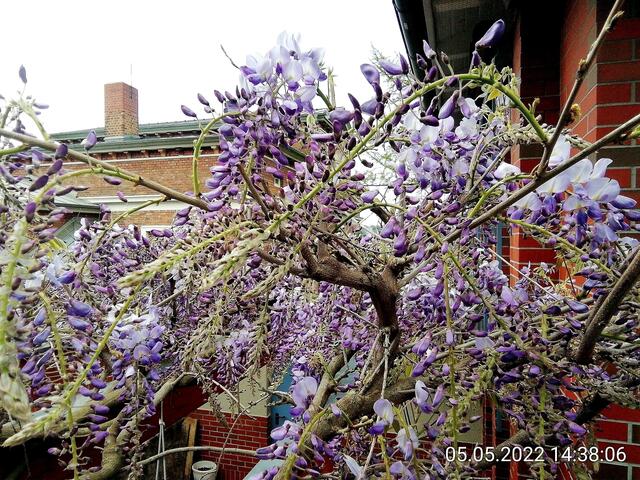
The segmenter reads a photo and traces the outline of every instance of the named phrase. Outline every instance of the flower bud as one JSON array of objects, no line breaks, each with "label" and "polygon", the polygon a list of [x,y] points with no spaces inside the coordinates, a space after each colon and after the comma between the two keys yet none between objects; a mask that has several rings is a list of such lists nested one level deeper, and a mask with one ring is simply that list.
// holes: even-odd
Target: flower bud
[{"label": "flower bud", "polygon": [[379,84],[380,80],[380,75],[377,69],[373,65],[369,64],[362,64],[360,68],[367,81],[371,84]]},{"label": "flower bud", "polygon": [[29,190],[30,191],[35,191],[40,189],[45,186],[48,182],[49,178],[46,174],[39,177],[30,185]]},{"label": "flower bud", "polygon": [[27,83],[26,68],[23,66],[25,65],[21,65],[19,69],[19,76],[22,82],[25,84]]},{"label": "flower bud", "polygon": [[436,56],[437,55],[435,51],[434,51],[426,40],[423,40],[423,50],[427,59],[433,60]]},{"label": "flower bud", "polygon": [[203,105],[207,106],[211,106],[210,105],[208,101],[202,94],[198,93],[197,96],[198,101]]},{"label": "flower bud", "polygon": [[382,59],[379,63],[383,70],[388,74],[392,76],[400,75],[400,74],[404,73],[402,67],[386,60]]},{"label": "flower bud", "polygon": [[65,157],[68,153],[68,147],[66,144],[60,143],[62,144],[59,144],[55,152],[54,157],[56,159],[61,159]]},{"label": "flower bud", "polygon": [[184,105],[181,105],[181,109],[183,114],[190,117],[197,118],[197,116],[195,112],[194,112],[188,107]]},{"label": "flower bud", "polygon": [[97,142],[97,136],[95,130],[91,130],[84,141],[84,149],[89,150],[95,146]]},{"label": "flower bud", "polygon": [[503,35],[505,31],[505,22],[501,19],[494,23],[480,39],[475,44],[476,48],[487,48],[495,46],[499,41]]}]

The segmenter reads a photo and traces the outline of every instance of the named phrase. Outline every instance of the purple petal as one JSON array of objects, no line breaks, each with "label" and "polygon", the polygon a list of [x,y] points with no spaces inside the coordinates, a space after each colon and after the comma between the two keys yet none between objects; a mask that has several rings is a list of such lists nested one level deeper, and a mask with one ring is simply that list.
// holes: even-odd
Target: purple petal
[{"label": "purple petal", "polygon": [[379,191],[373,190],[362,194],[361,198],[364,203],[372,203],[374,199],[379,193]]},{"label": "purple petal", "polygon": [[475,44],[476,48],[485,48],[492,47],[496,45],[503,35],[505,31],[505,22],[501,19],[494,23],[480,39]]},{"label": "purple petal", "polygon": [[55,151],[54,158],[59,159],[61,159],[67,156],[68,152],[68,147],[66,144],[60,143],[62,144],[59,144]]},{"label": "purple petal", "polygon": [[49,179],[48,174],[47,176],[46,174],[39,177],[30,185],[29,190],[30,191],[34,191],[38,190],[42,188],[47,184]]},{"label": "purple petal", "polygon": [[195,118],[197,118],[197,116],[195,112],[194,112],[188,107],[184,105],[181,105],[181,109],[184,115]]},{"label": "purple petal", "polygon": [[84,142],[84,149],[89,150],[95,146],[97,142],[97,136],[95,131],[91,130],[86,138]]},{"label": "purple petal", "polygon": [[611,204],[617,208],[624,209],[630,209],[635,207],[636,203],[634,199],[627,197],[623,195],[618,195],[615,199],[611,201]]},{"label": "purple petal", "polygon": [[405,73],[403,70],[402,66],[397,65],[385,59],[381,59],[379,63],[383,70],[390,75],[393,76],[399,75]]},{"label": "purple petal", "polygon": [[145,345],[140,344],[135,347],[133,352],[133,356],[135,360],[139,361],[148,357],[149,357],[150,353],[151,353],[149,348]]},{"label": "purple petal", "polygon": [[53,175],[57,173],[62,169],[63,163],[62,159],[55,159],[47,171],[47,175]]},{"label": "purple petal", "polygon": [[338,108],[330,112],[329,117],[332,122],[337,121],[344,125],[345,125],[353,119],[354,113],[344,109],[345,108]]},{"label": "purple petal", "polygon": [[390,401],[386,399],[378,399],[374,404],[373,408],[375,412],[382,420],[386,425],[390,425],[393,421],[394,418],[393,407]]},{"label": "purple petal", "polygon": [[206,106],[210,106],[209,102],[208,101],[202,94],[198,93],[197,95],[198,101],[202,104]]},{"label": "purple petal", "polygon": [[67,308],[67,312],[71,315],[82,317],[88,317],[93,311],[92,307],[87,304],[77,300],[71,299],[68,307]]},{"label": "purple petal", "polygon": [[376,67],[370,64],[362,64],[360,67],[361,71],[365,77],[367,81],[371,84],[378,84],[379,86],[380,80],[380,76],[379,72]]},{"label": "purple petal", "polygon": [[72,270],[65,272],[56,279],[62,284],[70,284],[75,280],[76,276],[76,272]]},{"label": "purple petal", "polygon": [[303,377],[294,387],[292,393],[292,397],[297,407],[302,407],[306,408],[308,399],[316,393],[318,386],[317,380],[313,377]]},{"label": "purple petal", "polygon": [[25,84],[27,83],[26,68],[23,66],[25,65],[21,65],[19,69],[19,76],[22,82]]}]

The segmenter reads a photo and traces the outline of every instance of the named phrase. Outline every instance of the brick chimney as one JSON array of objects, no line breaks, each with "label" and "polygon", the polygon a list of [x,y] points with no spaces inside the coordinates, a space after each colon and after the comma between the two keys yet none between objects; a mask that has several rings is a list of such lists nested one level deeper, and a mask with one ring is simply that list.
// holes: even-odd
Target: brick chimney
[{"label": "brick chimney", "polygon": [[104,88],[105,136],[109,137],[131,135],[138,135],[138,92],[136,88],[122,82],[105,84]]}]

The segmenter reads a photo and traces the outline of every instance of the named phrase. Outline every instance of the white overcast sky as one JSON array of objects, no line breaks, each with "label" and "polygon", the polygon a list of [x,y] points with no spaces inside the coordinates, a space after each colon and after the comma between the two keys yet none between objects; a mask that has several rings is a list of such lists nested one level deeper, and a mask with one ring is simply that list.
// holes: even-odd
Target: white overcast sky
[{"label": "white overcast sky", "polygon": [[103,84],[112,82],[131,82],[130,65],[133,71],[133,85],[139,90],[139,115],[141,123],[186,120],[180,111],[181,104],[199,107],[195,96],[199,92],[213,99],[213,89],[230,90],[237,84],[238,73],[225,57],[218,45],[223,44],[230,55],[239,65],[244,64],[246,55],[255,52],[264,53],[272,47],[281,31],[301,33],[301,48],[324,47],[325,63],[337,73],[337,100],[345,104],[347,91],[366,101],[373,93],[359,71],[359,65],[369,60],[373,45],[389,57],[403,51],[402,40],[391,0],[184,0],[180,1],[120,0],[95,1],[89,0],[6,0],[0,3],[3,43],[0,73],[0,94],[11,97],[21,85],[17,73],[21,63],[27,68],[28,92],[51,107],[41,117],[48,131],[54,132],[103,126]]}]

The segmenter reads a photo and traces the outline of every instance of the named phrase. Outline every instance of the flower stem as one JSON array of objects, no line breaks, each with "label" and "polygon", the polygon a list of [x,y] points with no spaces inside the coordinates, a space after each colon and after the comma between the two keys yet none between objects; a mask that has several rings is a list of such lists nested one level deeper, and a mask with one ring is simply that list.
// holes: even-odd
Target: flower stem
[{"label": "flower stem", "polygon": [[215,125],[217,123],[226,117],[232,117],[241,115],[241,112],[228,112],[221,115],[210,120],[204,128],[198,138],[194,143],[194,147],[192,165],[192,170],[193,192],[195,197],[199,197],[201,192],[198,169],[198,162],[200,157],[200,153],[205,140],[210,131]]}]

